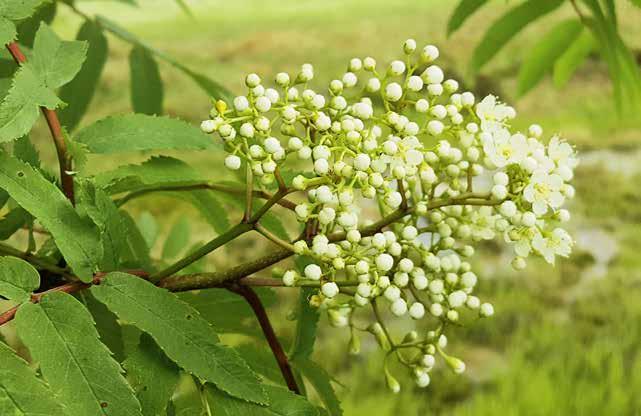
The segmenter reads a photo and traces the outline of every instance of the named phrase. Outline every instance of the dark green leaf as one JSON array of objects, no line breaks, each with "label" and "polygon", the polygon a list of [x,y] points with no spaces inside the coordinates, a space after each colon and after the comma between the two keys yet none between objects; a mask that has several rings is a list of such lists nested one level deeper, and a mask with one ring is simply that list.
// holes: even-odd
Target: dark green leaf
[{"label": "dark green leaf", "polygon": [[32,218],[30,214],[20,207],[16,207],[8,212],[0,221],[0,240],[6,240],[28,223]]},{"label": "dark green leaf", "polygon": [[477,72],[515,35],[531,22],[559,7],[563,2],[563,0],[529,0],[516,6],[505,14],[492,24],[483,37],[474,51],[471,63],[471,69],[473,73]]},{"label": "dark green leaf", "polygon": [[37,30],[42,22],[46,22],[48,24],[52,21],[56,13],[57,6],[57,2],[48,2],[38,9],[32,16],[18,24],[18,40],[20,44],[25,45],[32,48]]},{"label": "dark green leaf", "polygon": [[4,344],[0,342],[0,386],[0,414],[4,415],[37,416],[65,416],[64,412],[47,385],[41,380],[37,378],[36,374],[23,359],[17,356],[14,351]]},{"label": "dark green leaf", "polygon": [[284,384],[283,376],[278,366],[276,359],[269,348],[247,343],[234,347],[254,371],[271,381],[280,384]]},{"label": "dark green leaf", "polygon": [[29,164],[35,168],[40,168],[40,158],[38,152],[32,143],[28,136],[24,136],[17,140],[13,144],[13,155],[20,160]]},{"label": "dark green leaf", "polygon": [[555,62],[568,48],[577,38],[583,29],[582,23],[576,19],[570,19],[562,22],[553,27],[539,42],[532,47],[521,67],[518,75],[517,92],[520,95],[524,94],[536,85],[552,68]]},{"label": "dark green leaf", "polygon": [[460,28],[469,17],[473,14],[482,6],[487,3],[487,0],[461,0],[454,11],[448,22],[447,31],[448,36],[450,35]]},{"label": "dark green leaf", "polygon": [[87,219],[81,218],[67,199],[57,187],[45,179],[42,175],[29,165],[5,154],[0,154],[0,187],[6,190],[15,201],[37,219],[50,232],[62,254],[78,276],[85,281],[90,281],[102,256],[102,251],[100,241],[96,227]]},{"label": "dark green leaf", "polygon": [[153,271],[153,269],[149,253],[149,247],[141,231],[136,223],[130,215],[125,211],[121,210],[120,212],[122,220],[126,230],[126,249],[123,255],[122,264],[132,268],[139,268],[150,271]]},{"label": "dark green leaf", "polygon": [[560,88],[567,84],[567,83],[574,73],[583,63],[592,51],[594,51],[596,45],[593,35],[585,29],[565,52],[562,56],[558,58],[554,65],[553,74],[553,79],[556,87]]},{"label": "dark green leaf", "polygon": [[99,340],[90,315],[80,302],[70,295],[62,292],[55,292],[43,296],[38,304],[26,303],[19,308],[15,318],[15,322],[19,336],[28,348],[32,356],[39,364],[43,375],[50,385],[53,393],[64,402],[70,414],[87,416],[94,415],[141,415],[140,406],[130,386],[126,383],[119,365],[111,356],[110,352]]},{"label": "dark green leaf", "polygon": [[15,257],[0,257],[0,296],[4,297],[19,303],[28,301],[32,292],[40,286],[40,277],[37,271],[32,265],[25,261]]},{"label": "dark green leaf", "polygon": [[76,127],[86,112],[97,88],[108,54],[108,45],[107,40],[101,28],[93,22],[88,20],[83,25],[80,29],[77,35],[77,40],[86,41],[89,45],[87,53],[87,59],[75,78],[61,89],[60,94],[61,99],[69,105],[58,112],[61,123],[71,131]]},{"label": "dark green leaf", "polygon": [[135,351],[129,355],[123,365],[127,373],[127,377],[135,391],[145,416],[164,415],[169,401],[179,380],[179,369],[162,351],[150,336],[143,334]]},{"label": "dark green leaf", "polygon": [[318,410],[300,395],[297,395],[282,387],[270,386],[264,386],[269,398],[270,406],[262,406],[240,400],[230,396],[209,384],[206,388],[206,394],[208,401],[210,407],[217,416],[235,416],[239,415],[248,416],[314,416],[318,415]]},{"label": "dark green leaf", "polygon": [[71,81],[80,69],[85,59],[87,51],[87,43],[83,41],[61,41],[55,33],[44,23],[42,23],[36,35],[34,43],[33,56],[30,63],[48,88],[57,88]]},{"label": "dark green leaf", "polygon": [[[309,298],[315,293],[315,289],[311,288],[300,288],[299,302],[297,310],[297,323],[295,335],[291,350],[289,355],[293,358],[302,358],[306,359],[310,357],[313,351],[319,317],[318,309],[313,307],[309,303]],[[296,267],[301,273],[306,266],[313,261],[307,256],[299,256],[296,260]]]},{"label": "dark green leaf", "polygon": [[163,85],[158,66],[155,60],[148,50],[140,46],[134,46],[129,56],[130,74],[130,84],[132,105],[135,112],[153,115],[161,115],[163,104]]},{"label": "dark green leaf", "polygon": [[214,141],[197,127],[180,120],[167,117],[159,117],[140,114],[133,114],[121,116],[114,116],[103,119],[79,131],[76,136],[76,141],[86,144],[90,152],[103,154],[112,153],[119,153],[143,150],[154,150],[177,149],[187,150],[194,149],[200,150],[215,147]]},{"label": "dark green leaf", "polygon": [[181,216],[171,229],[164,244],[162,252],[162,257],[165,259],[172,259],[176,257],[186,249],[189,242],[191,231],[189,220],[185,216]]},{"label": "dark green leaf", "polygon": [[292,363],[297,370],[301,372],[304,377],[309,381],[329,412],[331,416],[338,416],[344,414],[334,390],[331,384],[331,379],[325,370],[317,364],[311,360],[300,357],[292,360]]},{"label": "dark green leaf", "polygon": [[152,336],[168,357],[186,370],[239,398],[259,403],[267,403],[267,398],[255,374],[234,350],[219,343],[218,337],[213,329],[200,315],[197,311],[173,294],[142,279],[123,273],[116,272],[108,275],[100,285],[90,288],[98,300],[104,303],[123,320],[131,323]]}]

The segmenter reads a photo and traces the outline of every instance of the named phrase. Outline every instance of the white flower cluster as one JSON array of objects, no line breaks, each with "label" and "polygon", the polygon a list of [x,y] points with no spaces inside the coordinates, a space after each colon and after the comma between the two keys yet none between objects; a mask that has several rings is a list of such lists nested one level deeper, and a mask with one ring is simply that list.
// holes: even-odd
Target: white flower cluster
[{"label": "white flower cluster", "polygon": [[[440,53],[432,44],[417,52],[414,39],[404,42],[405,57],[380,68],[372,57],[351,59],[343,76],[330,82],[327,95],[307,86],[314,76],[313,66],[305,64],[294,78],[283,72],[276,76],[275,88],[266,88],[257,74],[246,76],[247,95],[235,97],[232,109],[219,102],[212,118],[201,123],[205,132],[219,132],[230,153],[224,164],[231,169],[240,169],[242,159],[264,185],[272,183],[278,168],[292,158],[296,167],[308,163],[308,173],[294,177],[293,188],[306,192],[307,200],[295,207],[296,218],[314,232],[309,239],[294,242],[295,254],[308,256],[311,261],[302,271],[289,270],[282,275],[286,286],[315,285],[320,289],[310,302],[326,309],[332,325],[353,327],[353,314],[361,307],[372,305],[378,322],[369,327],[384,350],[393,351],[414,347],[421,351],[417,359],[402,361],[412,370],[418,386],[428,386],[436,353],[458,373],[465,369],[463,362],[446,354],[444,329],[470,310],[483,318],[494,314],[493,306],[473,294],[478,280],[468,260],[474,253],[474,243],[501,235],[514,249],[513,268],[522,270],[528,256],[536,254],[552,264],[556,256],[569,256],[573,240],[560,225],[569,219],[568,211],[561,208],[566,198],[573,198],[574,188],[569,184],[578,161],[571,146],[554,135],[547,144],[542,143],[542,128],[533,124],[527,132],[514,132],[509,125],[517,112],[491,95],[479,100],[470,92],[459,92],[459,82],[446,78],[441,68],[434,64]],[[412,331],[400,342],[393,342],[381,320],[383,304],[396,316],[425,321],[434,328],[421,340]],[[365,219],[365,211],[378,207],[380,220],[374,223]],[[395,392],[398,384],[386,369],[388,383]]]}]

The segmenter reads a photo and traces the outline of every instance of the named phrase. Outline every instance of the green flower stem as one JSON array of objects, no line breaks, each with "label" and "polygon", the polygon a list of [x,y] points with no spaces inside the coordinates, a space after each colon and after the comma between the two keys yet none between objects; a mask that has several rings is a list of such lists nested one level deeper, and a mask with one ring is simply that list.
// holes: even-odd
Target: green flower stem
[{"label": "green flower stem", "polygon": [[374,314],[376,319],[380,325],[392,349],[391,351],[394,351],[396,347],[391,337],[388,329],[383,319],[377,304],[376,299],[372,299],[371,303]]},{"label": "green flower stem", "polygon": [[156,282],[181,270],[193,263],[199,259],[215,250],[219,247],[231,241],[237,237],[253,229],[254,228],[253,224],[243,222],[236,225],[224,233],[213,239],[192,253],[181,259],[170,266],[149,276],[149,281]]},{"label": "green flower stem", "polygon": [[248,163],[246,166],[246,199],[245,210],[243,220],[245,222],[247,222],[251,216],[252,211],[253,193],[253,173],[251,168]]},{"label": "green flower stem", "polygon": [[272,233],[264,227],[258,222],[255,226],[256,231],[257,231],[262,235],[271,241],[285,249],[290,250],[288,251],[294,252],[294,246],[290,243],[278,237]]}]

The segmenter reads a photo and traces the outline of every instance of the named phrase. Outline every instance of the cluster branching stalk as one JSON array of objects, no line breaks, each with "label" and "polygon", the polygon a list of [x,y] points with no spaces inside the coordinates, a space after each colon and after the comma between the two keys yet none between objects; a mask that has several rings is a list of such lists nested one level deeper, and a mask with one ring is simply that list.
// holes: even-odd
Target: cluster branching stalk
[{"label": "cluster branching stalk", "polygon": [[[45,118],[55,145],[59,164],[61,186],[64,194],[70,200],[72,204],[75,204],[74,187],[74,183],[72,173],[72,161],[67,150],[67,145],[63,134],[61,125],[56,112],[45,107],[40,107]],[[7,48],[14,60],[19,65],[26,63],[26,58],[20,49],[17,43],[13,42],[7,45]]]},{"label": "cluster branching stalk", "polygon": [[236,284],[232,284],[227,288],[231,291],[238,294],[244,298],[250,306],[255,314],[276,361],[289,389],[296,394],[300,394],[300,390],[297,384],[290,365],[288,358],[279,341],[272,326],[267,313],[260,299],[252,288],[247,286]]}]

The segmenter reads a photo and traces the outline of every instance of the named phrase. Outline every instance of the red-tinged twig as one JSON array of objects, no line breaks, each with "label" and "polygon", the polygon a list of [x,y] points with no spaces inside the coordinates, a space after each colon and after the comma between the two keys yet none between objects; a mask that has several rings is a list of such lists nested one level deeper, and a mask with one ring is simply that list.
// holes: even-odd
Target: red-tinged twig
[{"label": "red-tinged twig", "polygon": [[281,372],[289,389],[296,394],[300,394],[300,390],[297,384],[294,376],[287,356],[279,342],[270,321],[266,311],[260,299],[252,288],[244,285],[232,284],[227,289],[240,295],[248,302],[255,314],[266,339],[279,366]]},{"label": "red-tinged twig", "polygon": [[[60,175],[60,179],[63,192],[73,205],[75,203],[73,178],[70,173],[72,169],[71,160],[68,155],[67,147],[62,130],[61,125],[56,112],[45,107],[40,107],[45,118],[54,142],[59,163]],[[13,42],[6,46],[15,61],[19,66],[26,62],[26,58],[20,49],[17,43]]]}]

